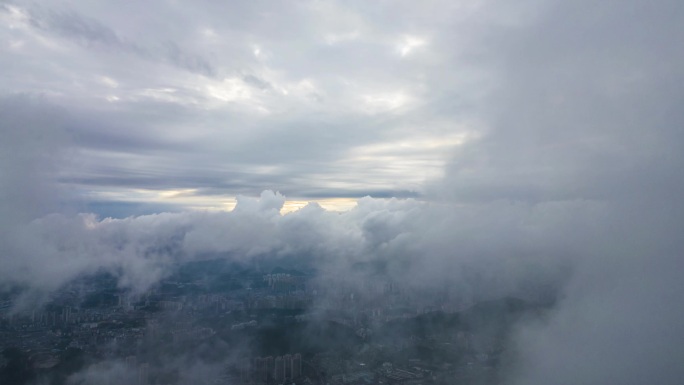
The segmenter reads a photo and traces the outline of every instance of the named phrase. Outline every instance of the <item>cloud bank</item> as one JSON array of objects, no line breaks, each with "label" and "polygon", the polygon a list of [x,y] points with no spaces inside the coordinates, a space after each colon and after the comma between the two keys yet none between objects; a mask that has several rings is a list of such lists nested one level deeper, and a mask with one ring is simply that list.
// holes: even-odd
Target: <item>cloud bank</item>
[{"label": "cloud bank", "polygon": [[[225,56],[210,60],[186,50],[188,36],[165,29],[178,43],[138,42],[102,22],[78,14],[30,9],[22,4],[3,5],[3,16],[17,25],[3,31],[5,41],[39,46],[63,39],[74,42],[69,49],[96,62],[111,58],[148,70],[164,62],[165,75],[182,73],[188,78],[168,88],[145,84],[120,66],[88,83],[101,82],[104,101],[110,92],[128,107],[90,102],[85,94],[54,98],[56,90],[68,95],[71,86],[49,82],[56,74],[44,67],[35,73],[40,87],[23,75],[2,81],[12,90],[44,93],[49,100],[43,103],[30,96],[4,98],[1,107],[3,169],[0,196],[3,226],[0,283],[25,287],[27,301],[42,298],[78,276],[105,270],[117,275],[121,287],[143,292],[171,272],[173,264],[216,255],[245,261],[263,257],[308,259],[327,277],[362,279],[352,268],[360,262],[382,261],[386,274],[418,289],[451,286],[467,300],[552,293],[558,301],[546,321],[519,325],[508,384],[574,383],[678,384],[684,374],[678,362],[684,355],[684,331],[681,324],[684,285],[676,274],[684,268],[680,230],[684,228],[682,136],[683,25],[679,1],[580,2],[528,1],[515,6],[482,2],[455,9],[436,2],[432,10],[405,3],[386,8],[313,4],[286,10],[272,23],[258,23],[257,13],[244,4],[245,19],[232,16],[238,29],[220,32],[232,36],[254,28],[265,43],[236,44],[234,62],[223,66]],[[363,195],[377,175],[385,178],[378,188],[384,195],[419,189],[422,200],[361,198],[349,212],[333,213],[314,204],[282,216],[283,196],[267,190],[258,198],[240,197],[234,211],[165,213],[114,219],[75,213],[79,205],[64,211],[53,193],[67,185],[100,198],[118,188],[195,189],[203,194],[240,193],[278,187],[304,197],[330,195],[337,185],[348,196]],[[389,184],[387,177],[415,169],[394,161],[417,152],[419,161],[444,166],[442,178],[411,175],[409,183]],[[427,139],[457,134],[446,148],[426,139],[418,149],[394,144],[416,140],[415,126],[428,127]],[[307,17],[313,14],[344,21],[326,34],[318,22],[301,23],[302,29],[285,28],[291,20],[329,20]],[[377,55],[362,69],[347,65],[358,55],[391,45],[395,55]],[[71,60],[55,48],[51,54],[66,68]],[[256,129],[213,132],[218,121],[224,126]],[[310,57],[321,57],[321,65],[311,69],[304,64]],[[279,86],[298,97],[282,103]],[[253,121],[261,106],[274,114]],[[421,62],[392,62],[422,54]],[[185,154],[180,162],[164,163],[175,154]],[[425,155],[432,150],[446,155],[446,160]],[[396,23],[380,23],[385,10]],[[299,57],[286,54],[301,47],[307,53]],[[200,27],[210,45],[213,30]],[[30,63],[31,52],[21,53],[21,63]],[[200,129],[189,133],[180,127],[196,124]],[[194,89],[188,85],[195,80],[207,86]],[[295,44],[300,37],[321,41]],[[339,70],[347,79],[325,75]],[[56,134],[63,125],[71,136]],[[429,18],[428,24],[406,15]],[[384,80],[397,87],[379,87]],[[310,182],[320,177],[325,186]]]}]

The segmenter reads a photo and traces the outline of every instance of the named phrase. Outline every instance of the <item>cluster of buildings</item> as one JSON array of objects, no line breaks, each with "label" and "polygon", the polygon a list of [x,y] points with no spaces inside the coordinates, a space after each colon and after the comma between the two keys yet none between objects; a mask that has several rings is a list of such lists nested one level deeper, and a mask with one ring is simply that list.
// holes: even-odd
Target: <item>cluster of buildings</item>
[{"label": "cluster of buildings", "polygon": [[128,356],[125,360],[126,365],[129,370],[135,375],[135,381],[136,385],[145,385],[149,384],[149,376],[150,368],[148,363],[138,361],[136,356]]},{"label": "cluster of buildings", "polygon": [[330,357],[318,357],[316,365],[319,369],[331,374],[320,379],[319,383],[331,385],[370,385],[391,384],[414,385],[433,384],[435,379],[434,370],[425,368],[424,363],[416,359],[409,360],[408,365],[397,366],[389,362],[385,362],[378,367],[372,368],[363,363],[335,359]]},{"label": "cluster of buildings", "polygon": [[298,353],[293,355],[289,354],[275,357],[271,356],[254,358],[243,361],[240,371],[240,379],[243,384],[282,384],[286,381],[290,381],[298,379],[302,376],[302,355]]},{"label": "cluster of buildings", "polygon": [[145,362],[140,362],[136,356],[126,356],[123,360],[117,361],[102,361],[92,365],[87,369],[90,376],[86,376],[87,380],[84,383],[91,383],[95,382],[99,385],[117,385],[121,384],[138,385],[148,385],[151,383],[150,372],[150,365]]},{"label": "cluster of buildings", "polygon": [[306,282],[306,277],[302,275],[295,275],[288,273],[275,273],[263,275],[263,280],[268,286],[272,290],[283,291],[287,292],[296,290],[300,290],[304,289]]},{"label": "cluster of buildings", "polygon": [[[30,353],[35,368],[48,368],[57,364],[60,353],[69,347],[81,349],[94,360],[113,360],[126,369],[126,384],[145,385],[158,382],[160,366],[141,346],[162,346],[181,352],[188,346],[228,335],[254,335],[266,322],[329,322],[350,328],[367,350],[378,342],[373,333],[379,325],[437,310],[449,312],[461,309],[465,304],[448,292],[430,297],[414,292],[401,284],[380,279],[360,282],[356,286],[340,285],[337,281],[313,280],[308,276],[279,272],[270,274],[254,274],[251,281],[233,289],[213,291],[198,283],[164,281],[165,287],[137,296],[118,294],[87,308],[77,294],[65,294],[43,309],[25,313],[11,313],[11,301],[0,301],[0,352],[4,347],[15,346]],[[474,352],[490,352],[496,350],[463,330],[436,341],[419,341],[417,336],[407,334],[394,336],[391,341],[384,341],[376,356],[359,359],[365,362],[375,362],[374,367],[350,365],[333,352],[329,360],[307,355],[306,377],[303,372],[304,359],[300,353],[253,358],[230,364],[225,383],[238,382],[243,385],[315,384],[345,385],[396,384],[416,385],[434,381],[435,376],[456,372],[451,369],[416,369],[417,365],[377,364],[393,357],[421,342],[430,345],[451,344],[453,351]],[[489,355],[482,353],[472,358],[472,366],[485,367],[491,359]],[[96,369],[105,372],[111,368],[96,365]],[[102,290],[93,289],[93,293],[99,294]]]}]

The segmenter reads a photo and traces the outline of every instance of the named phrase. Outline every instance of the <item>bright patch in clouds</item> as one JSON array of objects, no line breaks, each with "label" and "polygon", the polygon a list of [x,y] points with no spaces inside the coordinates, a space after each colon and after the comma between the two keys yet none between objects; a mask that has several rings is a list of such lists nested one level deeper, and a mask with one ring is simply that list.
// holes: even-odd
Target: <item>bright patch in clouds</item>
[{"label": "bright patch in clouds", "polygon": [[411,102],[412,98],[405,93],[400,91],[400,92],[363,95],[362,97],[363,109],[367,112],[371,114],[397,109],[405,106]]},{"label": "bright patch in clouds", "polygon": [[402,57],[404,57],[408,55],[416,49],[423,46],[427,44],[425,40],[421,38],[413,36],[405,36],[399,45],[399,51]]},{"label": "bright patch in clouds", "polygon": [[103,84],[111,88],[118,88],[119,86],[118,82],[111,78],[106,76],[102,76],[100,79]]}]

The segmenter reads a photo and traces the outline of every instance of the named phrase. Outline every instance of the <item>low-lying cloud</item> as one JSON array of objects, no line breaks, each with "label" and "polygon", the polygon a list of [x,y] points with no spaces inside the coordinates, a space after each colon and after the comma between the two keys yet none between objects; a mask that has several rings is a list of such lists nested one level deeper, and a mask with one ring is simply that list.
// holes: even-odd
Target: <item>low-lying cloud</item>
[{"label": "low-lying cloud", "polygon": [[[0,286],[21,286],[24,295],[17,308],[32,306],[75,278],[107,270],[123,289],[142,293],[170,274],[178,263],[218,257],[246,263],[261,258],[303,259],[317,268],[322,278],[353,284],[368,278],[358,265],[376,261],[385,275],[418,291],[450,287],[466,303],[510,295],[555,303],[546,319],[517,325],[507,384],[577,383],[678,384],[683,376],[684,330],[681,325],[684,285],[677,275],[684,268],[683,249],[684,208],[679,201],[684,191],[681,108],[684,53],[678,43],[684,39],[681,7],[677,1],[635,2],[527,2],[509,18],[473,30],[474,37],[460,60],[481,65],[491,88],[486,97],[471,99],[479,107],[463,112],[482,124],[479,137],[456,148],[442,178],[427,185],[424,200],[360,198],[355,209],[341,213],[327,211],[313,203],[294,213],[280,214],[286,197],[266,190],[257,198],[241,196],[234,211],[164,213],[115,219],[77,213],[79,207],[61,208],[55,175],[69,158],[69,140],[54,127],[70,124],[68,114],[29,97],[9,97],[0,102],[3,165],[0,180],[0,242]],[[452,103],[445,92],[435,103],[441,112]]]}]

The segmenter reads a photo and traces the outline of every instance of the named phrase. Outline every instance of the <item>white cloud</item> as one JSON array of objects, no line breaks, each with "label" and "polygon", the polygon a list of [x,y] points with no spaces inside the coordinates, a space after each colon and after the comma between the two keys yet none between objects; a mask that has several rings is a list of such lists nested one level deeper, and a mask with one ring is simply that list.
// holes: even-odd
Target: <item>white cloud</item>
[{"label": "white cloud", "polygon": [[[5,98],[0,103],[0,153],[5,161],[0,172],[0,221],[8,230],[0,234],[0,285],[27,284],[37,293],[47,293],[79,275],[105,269],[120,274],[120,285],[142,291],[166,275],[174,262],[191,260],[205,253],[233,252],[237,257],[308,255],[323,271],[344,272],[357,261],[383,260],[406,285],[450,284],[475,299],[527,293],[529,286],[550,284],[565,294],[544,325],[523,325],[518,337],[521,365],[510,381],[531,384],[554,382],[560,375],[572,383],[679,383],[683,375],[673,358],[682,357],[681,293],[682,211],[682,96],[681,8],[677,1],[608,3],[548,1],[515,3],[473,2],[322,3],[314,2],[285,7],[274,1],[266,12],[250,2],[168,6],[164,3],[134,4],[124,13],[120,6],[75,2],[69,10],[57,4],[29,6],[22,2],[0,6],[1,88],[5,93],[39,95]],[[60,207],[80,197],[112,203],[154,202],[206,210],[104,219]],[[424,192],[423,201],[350,197],[372,194],[387,197],[398,192]],[[282,215],[312,199],[354,208],[339,214],[312,204]],[[153,7],[156,18],[129,18],[143,7]],[[288,192],[292,200],[268,191],[256,199],[244,198],[270,188]],[[208,211],[223,204],[234,211]]]},{"label": "white cloud", "polygon": [[427,43],[424,39],[413,36],[405,36],[399,44],[399,51],[402,57],[406,56],[413,52],[414,50],[427,44]]}]

